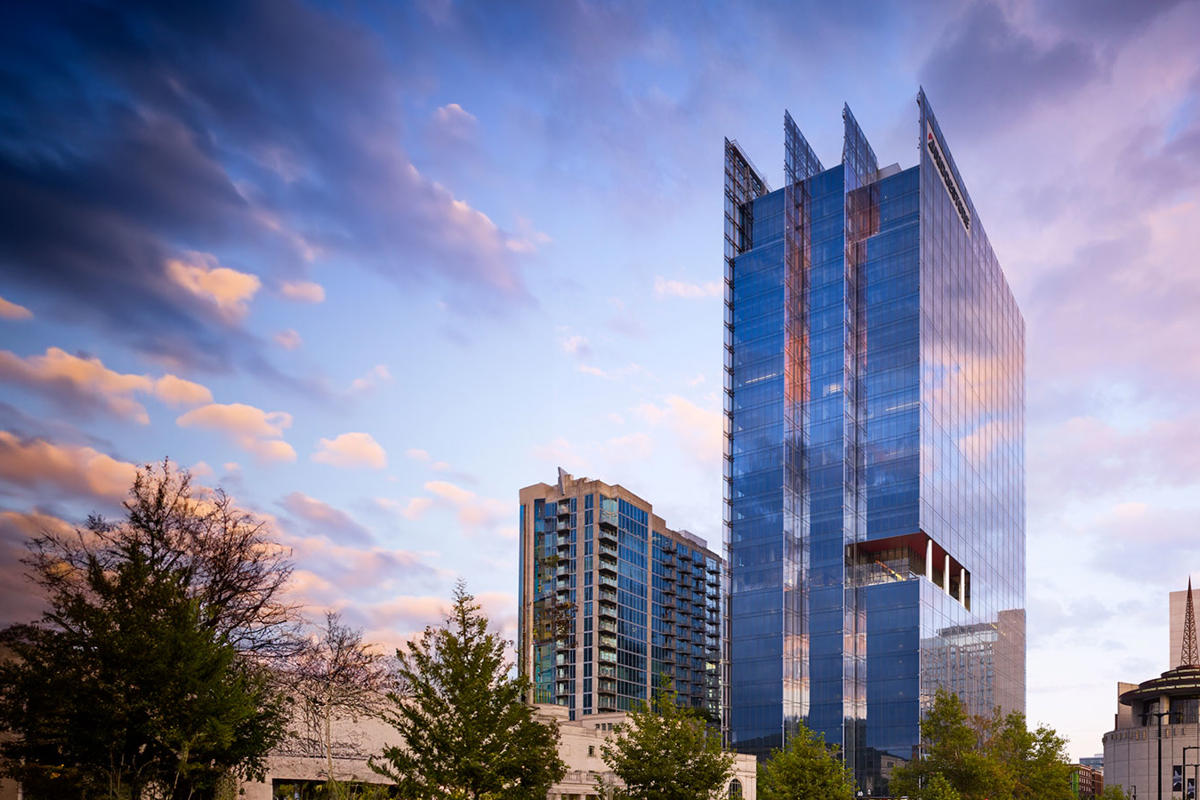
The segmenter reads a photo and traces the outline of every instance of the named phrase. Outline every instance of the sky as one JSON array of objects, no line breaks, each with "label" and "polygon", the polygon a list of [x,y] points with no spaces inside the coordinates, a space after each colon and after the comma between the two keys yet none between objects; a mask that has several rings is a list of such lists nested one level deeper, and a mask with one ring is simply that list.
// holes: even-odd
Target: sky
[{"label": "sky", "polygon": [[388,646],[439,620],[455,579],[462,578],[506,637],[515,638],[518,489],[567,471],[621,484],[651,501],[668,525],[721,541],[722,137],[736,138],[775,187],[782,184],[782,119],[787,108],[826,165],[840,160],[842,103],[849,104],[882,163],[918,161],[917,91],[923,85],[1027,322],[1028,715],[1068,736],[1073,757],[1096,754],[1115,713],[1117,680],[1143,681],[1167,668],[1167,601],[1200,559],[1200,262],[1200,2],[662,3],[308,2],[264,0],[244,3],[10,4],[0,47],[0,623],[34,619],[41,608],[19,564],[30,532],[77,525],[90,511],[117,517],[136,465],[168,458],[262,517],[294,556],[293,592],[315,618],[328,607]]}]

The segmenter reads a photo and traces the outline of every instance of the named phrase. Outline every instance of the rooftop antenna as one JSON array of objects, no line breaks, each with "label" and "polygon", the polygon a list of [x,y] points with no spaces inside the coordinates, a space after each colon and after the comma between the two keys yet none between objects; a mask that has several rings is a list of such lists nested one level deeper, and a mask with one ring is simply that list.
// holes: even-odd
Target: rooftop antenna
[{"label": "rooftop antenna", "polygon": [[1200,658],[1197,651],[1197,640],[1195,616],[1193,603],[1191,579],[1189,575],[1186,604],[1182,650],[1181,655],[1181,666],[1195,667],[1200,666]]}]

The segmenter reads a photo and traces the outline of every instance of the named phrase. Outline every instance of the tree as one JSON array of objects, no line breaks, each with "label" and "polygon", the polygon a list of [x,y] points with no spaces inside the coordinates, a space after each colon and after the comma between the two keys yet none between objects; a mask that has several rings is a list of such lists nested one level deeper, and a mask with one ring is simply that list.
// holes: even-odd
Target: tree
[{"label": "tree", "polygon": [[402,743],[385,747],[381,757],[369,759],[370,768],[394,781],[400,798],[463,800],[541,800],[567,770],[557,753],[558,727],[535,720],[532,708],[522,702],[525,681],[511,677],[504,656],[505,642],[496,634],[488,631],[488,621],[461,581],[455,588],[452,610],[441,627],[427,627],[420,638],[397,651],[399,691],[387,693],[388,706],[381,717],[397,730]]},{"label": "tree", "polygon": [[1045,725],[1030,732],[1023,714],[1012,712],[1002,717],[997,708],[990,717],[971,717],[959,697],[945,690],[938,690],[931,707],[920,725],[925,756],[897,769],[888,788],[891,794],[922,798],[943,797],[947,787],[964,800],[1068,800],[1074,796],[1070,787],[1071,767],[1065,753],[1065,740]]},{"label": "tree", "polygon": [[773,751],[765,764],[759,766],[758,794],[761,800],[852,800],[855,793],[854,773],[843,764],[836,751],[827,747],[823,737],[801,724],[784,749]]},{"label": "tree", "polygon": [[665,679],[650,703],[643,702],[639,708],[630,713],[628,721],[601,748],[602,758],[623,786],[606,785],[601,778],[596,786],[601,794],[629,800],[696,800],[709,797],[722,788],[732,773],[733,754],[722,751],[719,734],[707,726],[704,719],[694,711],[678,706],[677,693]]},{"label": "tree", "polygon": [[383,655],[362,641],[362,633],[343,624],[338,613],[327,612],[323,629],[301,655],[293,672],[295,680],[293,687],[307,730],[320,753],[326,760],[326,776],[330,795],[343,794],[335,776],[333,762],[334,743],[332,722],[336,718],[356,720],[360,717],[375,715],[382,711],[384,693],[389,687],[391,673]]},{"label": "tree", "polygon": [[221,488],[196,498],[188,471],[178,471],[166,459],[160,466],[138,469],[125,507],[125,522],[114,525],[97,516],[89,517],[84,529],[72,535],[46,531],[32,541],[27,565],[32,579],[49,594],[86,591],[81,585],[92,562],[106,570],[123,561],[131,547],[145,551],[173,571],[185,593],[197,602],[202,624],[222,637],[239,652],[260,659],[290,660],[305,647],[299,632],[298,606],[283,599],[283,590],[293,572],[289,552],[272,539],[266,523],[236,507],[232,500]]},{"label": "tree", "polygon": [[[245,643],[258,653],[271,650],[268,631],[282,627],[270,614],[277,610],[275,577],[262,572],[256,585],[252,576],[274,558],[251,554],[246,573],[239,576],[237,554],[247,537],[222,538],[216,515],[235,516],[228,502],[205,507],[190,497],[186,473],[177,475],[166,462],[159,470],[140,470],[126,505],[127,519],[117,526],[93,516],[73,537],[44,534],[30,545],[29,576],[47,591],[48,607],[39,622],[7,628],[1,638],[12,656],[0,664],[0,729],[15,735],[0,746],[3,773],[20,780],[30,798],[210,798],[228,775],[261,776],[267,751],[283,736],[286,717],[285,701],[263,664],[238,650]],[[256,526],[250,540],[266,543],[262,526]],[[249,601],[236,592],[238,585],[256,593]],[[269,612],[256,619],[255,608]]]},{"label": "tree", "polygon": [[1116,784],[1106,784],[1100,796],[1100,800],[1127,800],[1127,796],[1121,787]]}]

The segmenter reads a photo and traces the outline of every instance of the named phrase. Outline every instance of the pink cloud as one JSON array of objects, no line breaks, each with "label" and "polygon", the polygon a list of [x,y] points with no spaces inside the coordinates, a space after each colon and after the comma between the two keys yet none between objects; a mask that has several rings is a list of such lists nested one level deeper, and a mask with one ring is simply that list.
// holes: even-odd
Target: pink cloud
[{"label": "pink cloud", "polygon": [[387,464],[386,450],[369,434],[362,432],[343,433],[333,439],[320,438],[318,450],[312,457],[313,461],[344,468],[361,468],[384,469]]},{"label": "pink cloud", "polygon": [[295,460],[296,454],[293,448],[281,438],[283,430],[293,424],[291,415],[283,411],[266,412],[254,406],[239,403],[229,404],[218,404],[214,403],[192,410],[177,418],[176,423],[182,427],[197,427],[221,432],[263,462]]},{"label": "pink cloud", "polygon": [[0,296],[0,319],[14,321],[32,319],[33,313],[27,308],[4,298]]},{"label": "pink cloud", "polygon": [[188,253],[186,259],[168,259],[164,268],[167,279],[196,298],[212,306],[229,322],[240,320],[248,312],[248,304],[261,286],[261,281],[257,276],[220,266],[215,257],[204,253]]},{"label": "pink cloud", "polygon": [[75,356],[55,347],[49,347],[44,355],[22,358],[9,351],[0,351],[0,377],[47,395],[66,405],[79,404],[99,406],[109,413],[143,424],[149,424],[149,417],[144,406],[133,397],[138,394],[154,396],[170,405],[193,405],[212,401],[212,395],[207,387],[169,374],[156,378],[139,374],[123,374],[106,367],[99,358]]},{"label": "pink cloud", "polygon": [[285,349],[290,350],[294,350],[301,346],[302,339],[299,333],[293,329],[286,329],[276,333],[273,338],[275,342]]},{"label": "pink cloud", "polygon": [[49,487],[66,496],[84,495],[117,503],[127,495],[137,469],[134,464],[117,460],[90,447],[74,446],[63,446],[41,439],[22,440],[7,431],[0,431],[0,479],[12,484],[30,488]]},{"label": "pink cloud", "polygon": [[308,281],[283,282],[280,286],[280,293],[284,298],[297,302],[315,304],[323,302],[326,296],[324,287],[317,283]]}]

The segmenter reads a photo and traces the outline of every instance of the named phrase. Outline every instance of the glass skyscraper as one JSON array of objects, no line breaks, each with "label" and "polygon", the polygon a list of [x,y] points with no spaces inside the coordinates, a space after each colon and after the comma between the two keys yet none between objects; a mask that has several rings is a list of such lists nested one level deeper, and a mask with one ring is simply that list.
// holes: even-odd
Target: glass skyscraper
[{"label": "glass skyscraper", "polygon": [[729,575],[723,704],[732,747],[761,755],[782,744],[800,720],[839,746],[865,794],[883,793],[891,769],[917,755],[920,715],[938,686],[954,690],[977,712],[1025,710],[1024,321],[923,92],[918,96],[919,162],[908,169],[880,165],[848,107],[844,109],[843,162],[826,170],[785,112],[784,188],[772,191],[735,141],[725,145],[725,544]]},{"label": "glass skyscraper", "polygon": [[589,714],[632,710],[649,697],[663,677],[672,681],[680,702],[716,722],[720,712],[720,648],[722,559],[701,539],[685,531],[670,530],[647,501],[619,485],[572,476],[560,469],[557,484],[538,483],[520,490],[520,564],[519,671],[531,681],[532,701],[568,706],[571,720]]}]

